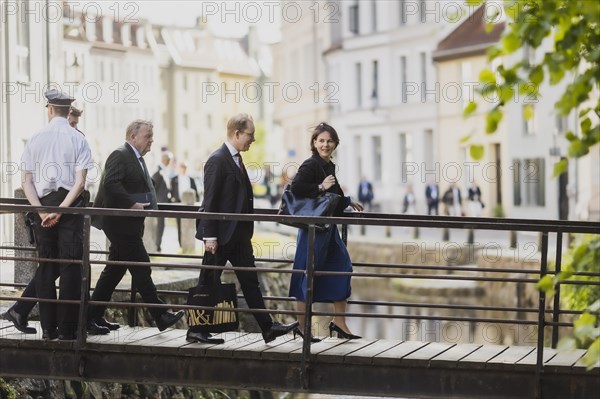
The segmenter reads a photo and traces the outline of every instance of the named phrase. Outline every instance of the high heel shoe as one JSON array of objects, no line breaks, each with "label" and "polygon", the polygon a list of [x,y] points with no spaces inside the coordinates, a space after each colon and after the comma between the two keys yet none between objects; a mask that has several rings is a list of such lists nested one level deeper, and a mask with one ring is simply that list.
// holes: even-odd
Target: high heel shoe
[{"label": "high heel shoe", "polygon": [[332,337],[334,331],[337,332],[337,336],[338,338],[349,339],[360,339],[363,337],[348,333],[346,332],[341,328],[334,323],[330,321],[329,328],[330,337]]},{"label": "high heel shoe", "polygon": [[[299,327],[296,327],[293,331],[293,336],[295,340],[296,336],[297,335],[298,335],[303,339],[304,339],[304,335],[303,334],[300,330]],[[311,337],[310,340],[312,343],[316,343],[321,341],[321,339],[315,337]]]}]

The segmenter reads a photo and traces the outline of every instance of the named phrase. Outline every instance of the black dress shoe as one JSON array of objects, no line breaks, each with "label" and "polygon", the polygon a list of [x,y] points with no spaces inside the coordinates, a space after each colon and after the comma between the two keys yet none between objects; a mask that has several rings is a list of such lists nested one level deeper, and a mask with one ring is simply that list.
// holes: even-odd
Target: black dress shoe
[{"label": "black dress shoe", "polygon": [[181,310],[175,313],[168,312],[163,313],[157,321],[156,319],[156,325],[159,331],[163,331],[168,328],[172,326],[184,316],[184,312],[185,311]]},{"label": "black dress shoe", "polygon": [[53,340],[58,338],[58,332],[56,328],[53,329],[43,330],[42,340]]},{"label": "black dress shoe", "polygon": [[112,323],[103,318],[98,318],[91,320],[97,325],[103,327],[105,327],[112,331],[116,330],[120,328],[120,325],[116,323]]},{"label": "black dress shoe", "polygon": [[34,334],[38,331],[32,327],[28,327],[28,323],[27,318],[21,315],[17,312],[11,307],[6,313],[5,317],[14,324],[15,328],[23,333],[28,334]]},{"label": "black dress shoe", "polygon": [[211,334],[202,332],[193,332],[188,330],[186,337],[186,341],[191,342],[195,342],[215,344],[222,344],[225,342],[224,339],[218,338],[213,338]]},{"label": "black dress shoe", "polygon": [[284,335],[298,327],[299,323],[297,321],[289,324],[283,324],[276,322],[274,322],[269,330],[263,331],[262,335],[266,344],[274,340],[278,337]]},{"label": "black dress shoe", "polygon": [[89,320],[87,324],[87,331],[88,335],[106,335],[110,333],[110,329],[107,327],[98,325],[94,320]]}]

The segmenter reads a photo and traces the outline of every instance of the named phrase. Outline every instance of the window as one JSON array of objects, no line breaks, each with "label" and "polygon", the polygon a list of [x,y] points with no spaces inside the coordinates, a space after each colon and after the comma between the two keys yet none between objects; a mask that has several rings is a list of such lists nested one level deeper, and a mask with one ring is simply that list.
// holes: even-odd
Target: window
[{"label": "window", "polygon": [[461,97],[462,101],[462,108],[464,109],[467,105],[469,101],[474,100],[474,95],[473,97],[471,92],[472,88],[471,84],[472,82],[472,70],[470,62],[461,62],[461,74],[460,78],[462,86],[462,93]]},{"label": "window", "polygon": [[568,129],[568,116],[556,115],[556,133],[562,135],[564,135]]},{"label": "window", "polygon": [[380,135],[372,137],[373,155],[373,165],[374,181],[381,181],[382,169],[382,144]]},{"label": "window", "polygon": [[376,1],[372,1],[371,3],[371,7],[372,27],[372,32],[377,32],[377,3]]},{"label": "window", "polygon": [[426,100],[426,96],[427,74],[427,55],[424,51],[419,54],[420,56],[421,84],[420,88],[423,94],[423,100]]},{"label": "window", "polygon": [[357,104],[357,108],[360,108],[362,105],[362,70],[361,63],[356,63],[355,66],[356,80],[355,78],[356,84],[356,92],[357,96],[356,98]]},{"label": "window", "polygon": [[534,135],[536,132],[536,122],[535,109],[533,104],[527,104],[523,106],[523,127],[525,135]]},{"label": "window", "polygon": [[406,24],[407,21],[406,16],[406,7],[405,0],[399,0],[399,23],[401,26]]},{"label": "window", "polygon": [[358,1],[355,1],[353,5],[349,7],[349,28],[351,32],[355,34],[359,34],[359,6]]},{"label": "window", "polygon": [[401,56],[400,59],[400,80],[401,86],[400,90],[401,94],[401,99],[402,103],[407,103],[407,60],[406,56]]},{"label": "window", "polygon": [[30,43],[29,30],[30,26],[29,21],[29,13],[24,10],[28,7],[25,1],[22,6],[17,8],[23,12],[21,13],[17,12],[17,19],[16,24],[17,30],[16,34],[17,38],[15,56],[16,54],[16,75],[18,80],[25,82],[30,82]]},{"label": "window", "polygon": [[399,150],[401,166],[401,175],[402,183],[408,183],[408,172],[413,169],[409,164],[413,162],[413,153],[412,134],[400,133],[399,143],[400,147]]},{"label": "window", "polygon": [[378,94],[378,61],[374,59],[373,64],[373,82],[372,80],[373,87],[372,94],[372,98],[374,101],[378,100],[379,95]]},{"label": "window", "polygon": [[426,21],[426,1],[424,0],[420,0],[419,3],[419,9],[420,21],[421,23],[425,23]]},{"label": "window", "polygon": [[545,160],[542,158],[531,158],[533,159],[513,160],[513,201],[515,206],[536,206],[541,207],[545,206]]},{"label": "window", "polygon": [[365,173],[363,173],[362,162],[362,156],[361,152],[362,148],[362,141],[361,136],[355,136],[354,139],[355,161],[356,160],[355,164],[356,166],[356,174],[357,176],[361,176]]}]

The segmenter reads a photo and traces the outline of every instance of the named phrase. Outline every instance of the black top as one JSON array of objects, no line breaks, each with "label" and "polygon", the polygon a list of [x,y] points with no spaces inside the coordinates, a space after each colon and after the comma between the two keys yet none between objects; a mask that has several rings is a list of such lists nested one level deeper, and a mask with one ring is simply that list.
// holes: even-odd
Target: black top
[{"label": "black top", "polygon": [[[319,155],[315,155],[305,160],[301,165],[291,184],[291,190],[293,194],[302,197],[316,198],[320,193],[318,187],[328,175],[332,175],[335,177],[336,166],[333,162],[323,160]],[[335,215],[338,216],[342,215],[344,210],[351,202],[348,196],[346,199],[339,202]],[[336,183],[326,191],[337,194],[343,197],[345,196],[336,176]]]}]

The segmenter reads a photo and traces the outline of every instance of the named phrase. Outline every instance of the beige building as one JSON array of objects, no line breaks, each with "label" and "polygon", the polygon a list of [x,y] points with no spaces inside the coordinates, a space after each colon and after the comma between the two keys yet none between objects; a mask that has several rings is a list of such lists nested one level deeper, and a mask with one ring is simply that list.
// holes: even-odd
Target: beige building
[{"label": "beige building", "polygon": [[[482,192],[482,200],[485,205],[482,216],[491,216],[495,207],[502,204],[510,180],[501,170],[508,165],[503,164],[502,159],[506,159],[508,143],[506,132],[506,118],[500,125],[494,135],[485,135],[486,112],[497,104],[493,102],[487,102],[474,92],[479,82],[479,71],[490,67],[486,54],[487,49],[496,44],[504,29],[504,23],[496,25],[491,32],[486,33],[482,7],[453,30],[448,36],[441,40],[433,54],[433,60],[436,66],[439,85],[443,94],[438,103],[437,134],[435,139],[436,169],[435,177],[440,189],[440,197],[454,181],[462,192],[464,208],[468,214],[466,194],[471,181],[476,181]],[[484,146],[484,158],[479,160],[473,160],[470,155],[469,147],[472,142]],[[475,114],[468,118],[463,118],[463,111],[470,100],[476,100],[478,106]],[[470,135],[470,141],[461,140]],[[440,214],[443,214],[443,207],[440,203]]]},{"label": "beige building", "polygon": [[256,99],[256,79],[259,75],[259,69],[255,61],[247,55],[237,40],[216,37],[204,26],[185,28],[154,25],[152,29],[151,45],[160,65],[160,108],[162,115],[162,128],[166,133],[163,140],[159,145],[172,151],[177,159],[186,160],[196,172],[202,170],[202,164],[214,149],[224,141],[227,121],[231,115],[240,112],[255,114],[258,107]]},{"label": "beige building", "polygon": [[281,27],[281,41],[275,45],[273,50],[274,68],[273,73],[274,111],[273,115],[276,133],[282,137],[283,148],[281,153],[284,157],[279,174],[284,170],[291,174],[295,173],[298,163],[303,161],[310,153],[309,141],[310,137],[309,129],[324,121],[329,121],[330,108],[341,100],[335,93],[339,92],[339,77],[328,74],[323,56],[324,52],[333,47],[339,42],[339,16],[331,13],[339,9],[338,1],[319,1],[295,2],[295,8],[301,9],[300,18],[296,19],[284,18]]}]

